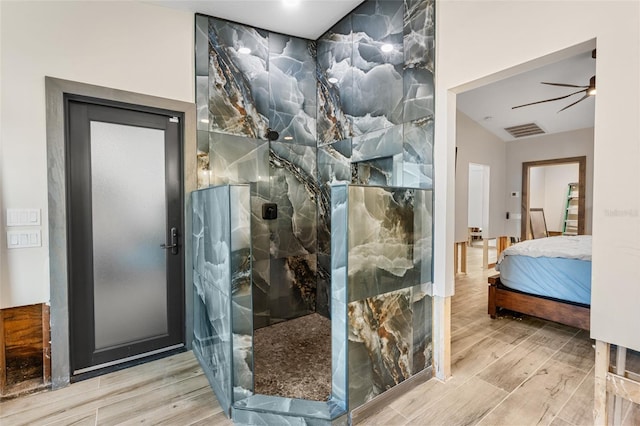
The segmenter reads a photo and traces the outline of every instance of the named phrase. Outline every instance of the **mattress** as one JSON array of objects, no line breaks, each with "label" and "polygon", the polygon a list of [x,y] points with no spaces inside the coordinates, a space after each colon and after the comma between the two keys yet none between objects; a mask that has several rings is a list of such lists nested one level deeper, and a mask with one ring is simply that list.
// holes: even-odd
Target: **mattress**
[{"label": "mattress", "polygon": [[525,241],[508,248],[502,253],[496,266],[496,270],[500,271],[500,281],[506,287],[527,293],[559,299],[581,304],[590,305],[591,293],[591,236],[561,236]]}]

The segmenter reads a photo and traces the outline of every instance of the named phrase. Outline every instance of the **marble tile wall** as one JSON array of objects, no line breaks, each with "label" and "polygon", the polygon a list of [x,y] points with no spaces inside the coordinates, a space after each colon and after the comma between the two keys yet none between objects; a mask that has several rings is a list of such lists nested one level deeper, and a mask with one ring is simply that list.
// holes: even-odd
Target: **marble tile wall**
[{"label": "marble tile wall", "polygon": [[[210,185],[250,183],[251,277],[241,279],[231,314],[242,325],[252,315],[254,329],[314,311],[331,317],[336,331],[349,330],[349,349],[334,355],[334,376],[346,377],[348,355],[359,362],[362,371],[349,370],[350,382],[333,383],[334,391],[354,407],[431,364],[430,332],[431,232],[431,196],[433,142],[434,0],[367,0],[316,41],[305,40],[200,15],[196,16],[196,96],[198,116],[198,184],[201,189]],[[356,200],[346,212],[362,214],[348,232],[358,234],[355,240],[332,233],[332,186],[350,182],[371,187],[372,193],[354,185],[344,192],[345,199]],[[338,278],[331,247],[342,238],[347,241],[343,288],[335,289]],[[394,347],[380,348],[383,340],[371,326],[382,316],[389,318],[382,329],[395,337]],[[262,220],[261,208],[264,203],[278,204],[278,219]],[[401,362],[386,365],[382,360],[396,351],[404,350]],[[272,143],[264,137],[268,127],[280,132],[280,138]],[[249,348],[247,340],[229,337],[238,347]],[[361,312],[362,324],[352,322],[358,317],[349,313]],[[251,48],[249,55],[240,53],[241,46]],[[377,230],[377,237],[368,232],[368,225]],[[247,378],[245,370],[233,373]]]},{"label": "marble tile wall", "polygon": [[250,211],[250,194],[248,185],[214,187],[192,192],[193,231],[192,240],[195,259],[193,274],[195,319],[193,349],[223,409],[229,414],[233,402],[251,395],[253,390],[252,346],[253,324],[251,304]]},{"label": "marble tile wall", "polygon": [[[350,409],[358,406],[432,365],[431,326],[432,201],[431,190],[350,185],[333,185],[332,190],[332,282],[334,294],[341,295],[347,303],[348,365],[348,398]],[[342,317],[332,315],[332,321]]]},{"label": "marble tile wall", "polygon": [[[196,73],[198,112],[198,186],[251,183],[251,221],[254,232],[254,325],[259,327],[314,312],[317,305],[317,201],[319,190],[316,167],[316,42],[270,32],[223,20],[199,15],[196,19]],[[261,207],[265,203],[277,203],[279,217],[275,220],[262,220]],[[268,127],[280,133],[279,141],[268,141],[265,135]],[[240,52],[242,47],[251,49],[249,54]],[[329,306],[324,302],[324,312]]]},{"label": "marble tile wall", "polygon": [[421,188],[432,188],[432,163],[434,94],[434,0],[407,0],[403,1],[367,0],[317,40],[317,70],[318,80],[317,103],[317,133],[319,164],[322,150],[338,142],[352,145],[346,158],[351,164],[356,163],[352,170],[359,171],[365,162],[391,157],[394,161],[376,162],[374,167],[377,171],[369,181],[367,172],[355,174],[352,183],[380,185],[386,175],[387,185]]}]

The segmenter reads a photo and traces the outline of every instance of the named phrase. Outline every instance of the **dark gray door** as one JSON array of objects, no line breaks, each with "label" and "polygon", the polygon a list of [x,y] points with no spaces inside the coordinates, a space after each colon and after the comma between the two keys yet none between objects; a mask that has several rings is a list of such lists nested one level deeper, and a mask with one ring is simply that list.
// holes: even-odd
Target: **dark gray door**
[{"label": "dark gray door", "polygon": [[69,234],[70,312],[71,368],[74,375],[177,348],[184,344],[183,224],[182,201],[181,117],[170,112],[136,108],[124,105],[104,104],[98,101],[70,97],[66,99],[67,133],[68,230]]}]

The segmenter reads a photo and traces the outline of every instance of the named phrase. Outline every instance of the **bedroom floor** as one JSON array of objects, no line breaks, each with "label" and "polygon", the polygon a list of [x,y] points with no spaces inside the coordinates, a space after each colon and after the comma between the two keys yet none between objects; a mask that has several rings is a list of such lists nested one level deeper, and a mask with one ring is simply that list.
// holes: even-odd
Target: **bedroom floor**
[{"label": "bedroom floor", "polygon": [[[579,426],[592,424],[594,351],[587,333],[569,327],[530,318],[516,319],[507,317],[491,320],[486,313],[486,277],[494,272],[481,270],[482,249],[476,246],[468,249],[468,274],[456,276],[456,293],[452,301],[452,378],[445,383],[432,380],[415,388],[359,424],[384,425],[520,425],[537,424],[559,426]],[[0,425],[53,425],[92,425],[132,423],[196,425],[232,425],[231,421],[225,418],[192,352],[185,353],[80,382],[58,391],[39,393],[0,403]],[[640,405],[625,404],[623,425],[640,425]],[[630,357],[627,369],[640,372],[640,357]]]},{"label": "bedroom floor", "polygon": [[[592,416],[594,387],[593,372],[595,353],[588,332],[554,323],[529,317],[520,318],[506,317],[491,320],[487,314],[487,277],[496,273],[494,269],[482,270],[482,246],[467,247],[467,274],[456,274],[456,293],[452,300],[452,378],[444,384],[434,379],[415,388],[359,424],[372,425],[528,425],[577,426],[593,424]],[[624,425],[640,425],[640,406],[624,403]],[[640,371],[640,357],[629,355],[626,368],[633,371]],[[488,259],[495,259],[495,250]]]}]

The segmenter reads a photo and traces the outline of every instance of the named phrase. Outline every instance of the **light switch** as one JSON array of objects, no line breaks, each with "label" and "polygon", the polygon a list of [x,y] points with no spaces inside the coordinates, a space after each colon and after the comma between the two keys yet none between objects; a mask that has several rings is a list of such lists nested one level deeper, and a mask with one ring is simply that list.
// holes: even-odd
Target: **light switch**
[{"label": "light switch", "polygon": [[38,226],[41,224],[41,220],[40,209],[7,209],[7,227],[30,226]]},{"label": "light switch", "polygon": [[20,248],[41,247],[41,232],[38,228],[38,230],[11,230],[7,231],[7,247],[11,249]]}]

